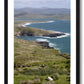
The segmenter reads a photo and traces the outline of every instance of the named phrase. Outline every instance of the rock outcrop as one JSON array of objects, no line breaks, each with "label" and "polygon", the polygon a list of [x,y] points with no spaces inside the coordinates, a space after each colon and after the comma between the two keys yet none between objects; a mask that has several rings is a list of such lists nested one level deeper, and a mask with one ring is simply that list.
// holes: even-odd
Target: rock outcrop
[{"label": "rock outcrop", "polygon": [[44,41],[42,42],[36,42],[39,44],[43,47],[45,48],[52,49],[54,48],[52,47],[50,47],[48,42]]},{"label": "rock outcrop", "polygon": [[51,37],[55,37],[65,35],[64,33],[55,33],[53,34],[44,35],[42,36]]}]

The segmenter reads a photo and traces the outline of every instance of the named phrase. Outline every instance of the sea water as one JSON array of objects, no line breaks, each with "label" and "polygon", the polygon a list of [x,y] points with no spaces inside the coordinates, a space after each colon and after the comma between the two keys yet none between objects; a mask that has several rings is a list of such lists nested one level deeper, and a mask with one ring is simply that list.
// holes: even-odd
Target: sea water
[{"label": "sea water", "polygon": [[35,20],[34,18],[34,21],[50,21],[48,22],[34,23],[23,25],[27,27],[32,27],[36,28],[43,29],[51,31],[55,31],[64,33],[67,35],[57,37],[57,38],[43,37],[44,36],[39,37],[41,36],[34,36],[36,37],[32,36],[28,36],[24,37],[25,36],[20,36],[17,38],[22,39],[36,41],[45,41],[49,42],[49,46],[54,47],[56,49],[60,50],[61,53],[66,53],[70,54],[70,21],[68,20],[50,20],[46,19],[48,20],[44,19],[46,20],[42,19],[37,19]]}]

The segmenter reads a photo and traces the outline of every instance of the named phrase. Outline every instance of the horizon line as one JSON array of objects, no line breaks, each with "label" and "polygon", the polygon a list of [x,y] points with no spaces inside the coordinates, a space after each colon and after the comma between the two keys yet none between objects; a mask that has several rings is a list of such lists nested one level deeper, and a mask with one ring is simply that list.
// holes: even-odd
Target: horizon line
[{"label": "horizon line", "polygon": [[15,8],[14,6],[14,9],[18,9],[27,8],[33,8],[38,9],[42,8],[47,9],[72,9],[70,8],[58,8],[52,7],[54,8],[50,7],[38,7],[40,8],[36,7],[24,7],[16,8],[18,7]]}]

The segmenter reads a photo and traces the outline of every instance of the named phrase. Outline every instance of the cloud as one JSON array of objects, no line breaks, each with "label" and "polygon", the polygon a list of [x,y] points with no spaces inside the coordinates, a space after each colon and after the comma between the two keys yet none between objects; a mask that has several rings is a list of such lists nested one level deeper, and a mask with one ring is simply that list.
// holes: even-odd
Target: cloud
[{"label": "cloud", "polygon": [[55,8],[53,7],[58,8],[65,7],[63,8],[67,7],[67,9],[70,5],[70,0],[14,0],[15,9],[16,8],[29,7],[48,7]]},{"label": "cloud", "polygon": [[[63,0],[25,0],[25,2],[35,1],[36,2],[43,1],[41,2],[46,1],[53,1],[51,2],[56,1],[65,1]],[[14,1],[24,2],[24,0],[16,0]]]},{"label": "cloud", "polygon": [[27,3],[47,3],[45,2],[49,3],[52,2],[52,3],[57,2],[61,1],[60,2],[65,0],[14,0],[15,3],[22,3],[20,4],[24,3],[22,4]]}]

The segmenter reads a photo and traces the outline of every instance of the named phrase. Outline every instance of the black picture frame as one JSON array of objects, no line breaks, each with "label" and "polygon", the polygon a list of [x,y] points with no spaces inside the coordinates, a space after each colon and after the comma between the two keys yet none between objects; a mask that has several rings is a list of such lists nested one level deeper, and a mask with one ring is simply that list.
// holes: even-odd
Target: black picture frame
[{"label": "black picture frame", "polygon": [[80,0],[76,0],[76,84],[80,84]]},{"label": "black picture frame", "polygon": [[4,0],[4,84],[8,84],[8,0]]},{"label": "black picture frame", "polygon": [[[4,84],[8,84],[8,0],[4,0]],[[80,0],[76,0],[76,84],[80,84]]]}]

